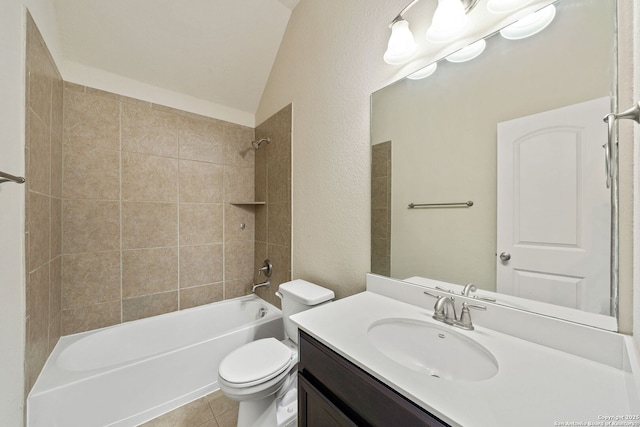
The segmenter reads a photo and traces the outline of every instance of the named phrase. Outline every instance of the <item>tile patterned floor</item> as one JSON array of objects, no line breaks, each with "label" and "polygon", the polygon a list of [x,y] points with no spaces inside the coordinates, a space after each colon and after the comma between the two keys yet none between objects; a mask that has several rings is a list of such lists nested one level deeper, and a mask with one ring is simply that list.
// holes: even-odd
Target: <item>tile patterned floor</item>
[{"label": "tile patterned floor", "polygon": [[238,403],[229,399],[219,390],[174,410],[150,421],[141,425],[144,427],[236,427],[237,423],[238,409]]}]

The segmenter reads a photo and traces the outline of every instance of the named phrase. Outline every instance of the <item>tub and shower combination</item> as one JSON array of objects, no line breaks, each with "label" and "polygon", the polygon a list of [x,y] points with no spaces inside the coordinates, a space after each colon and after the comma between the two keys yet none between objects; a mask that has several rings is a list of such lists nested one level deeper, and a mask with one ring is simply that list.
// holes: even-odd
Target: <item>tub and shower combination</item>
[{"label": "tub and shower combination", "polygon": [[217,374],[219,362],[232,350],[255,339],[271,337],[283,339],[284,335],[281,310],[253,295],[207,305],[61,338],[46,363],[27,400],[27,418],[29,427],[60,426],[134,426],[147,421],[218,389]]}]

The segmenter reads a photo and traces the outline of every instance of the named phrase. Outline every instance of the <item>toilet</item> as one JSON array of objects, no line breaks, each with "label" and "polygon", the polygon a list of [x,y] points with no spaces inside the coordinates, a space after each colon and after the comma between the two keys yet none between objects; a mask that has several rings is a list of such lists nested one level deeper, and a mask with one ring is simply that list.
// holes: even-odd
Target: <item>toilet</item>
[{"label": "toilet", "polygon": [[296,325],[289,320],[289,316],[331,301],[335,296],[333,291],[303,280],[297,279],[280,285],[276,295],[281,298],[282,314],[286,338],[282,341],[272,338],[260,339],[241,346],[230,353],[220,362],[218,373],[218,382],[223,393],[232,400],[239,401],[238,427],[286,427],[296,425],[297,395],[296,367],[298,360],[298,334]]}]

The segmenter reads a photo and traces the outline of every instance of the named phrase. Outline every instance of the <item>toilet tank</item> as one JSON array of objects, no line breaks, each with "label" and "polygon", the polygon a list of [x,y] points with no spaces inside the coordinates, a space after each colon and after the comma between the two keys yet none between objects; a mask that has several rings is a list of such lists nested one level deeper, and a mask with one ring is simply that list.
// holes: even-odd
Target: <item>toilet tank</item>
[{"label": "toilet tank", "polygon": [[301,279],[297,279],[289,282],[283,283],[279,286],[279,291],[281,295],[281,302],[283,319],[285,332],[288,338],[298,344],[298,337],[297,328],[295,324],[289,320],[290,316],[297,313],[320,305],[330,301],[335,297],[334,291],[328,289]]}]

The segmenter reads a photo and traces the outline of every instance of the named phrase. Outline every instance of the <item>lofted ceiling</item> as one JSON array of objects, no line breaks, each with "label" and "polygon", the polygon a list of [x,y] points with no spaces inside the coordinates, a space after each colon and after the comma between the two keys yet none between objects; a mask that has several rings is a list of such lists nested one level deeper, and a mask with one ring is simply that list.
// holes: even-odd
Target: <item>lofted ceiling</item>
[{"label": "lofted ceiling", "polygon": [[300,0],[192,0],[186,1],[160,0],[55,0],[56,18],[59,32],[64,74],[65,67],[84,66],[200,99],[204,101],[252,114],[256,111],[292,11]]}]

